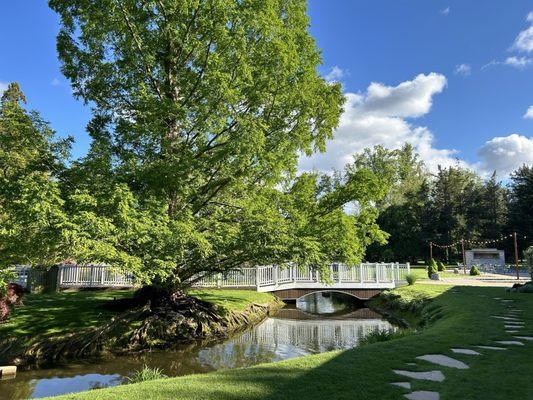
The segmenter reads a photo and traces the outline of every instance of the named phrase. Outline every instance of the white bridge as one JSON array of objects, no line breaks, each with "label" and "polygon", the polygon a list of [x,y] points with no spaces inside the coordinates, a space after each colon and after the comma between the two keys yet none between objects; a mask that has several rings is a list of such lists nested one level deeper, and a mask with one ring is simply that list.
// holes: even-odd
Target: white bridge
[{"label": "white bridge", "polygon": [[[313,292],[335,291],[347,293],[360,299],[367,299],[376,295],[384,289],[390,289],[405,283],[405,277],[410,271],[410,264],[388,263],[364,263],[354,266],[337,263],[332,263],[326,271],[321,271],[309,267],[301,268],[294,265],[281,267],[274,265],[235,269],[225,273],[205,277],[195,282],[193,286],[198,287],[233,288],[253,289],[259,292],[270,292],[284,300],[294,300]],[[56,280],[58,289],[73,288],[90,288],[131,287],[135,286],[135,277],[130,273],[124,273],[110,267],[101,265],[62,265],[57,268]],[[17,269],[17,281],[25,287],[28,283],[31,270],[25,267]]]},{"label": "white bridge", "polygon": [[294,300],[307,294],[314,292],[332,291],[343,292],[362,299],[367,299],[386,289],[390,289],[405,283],[405,277],[410,271],[409,263],[405,264],[393,263],[364,263],[353,267],[344,264],[334,263],[329,266],[329,270],[323,273],[310,267],[302,268],[295,266],[282,267],[273,265],[269,266],[261,266],[254,268],[245,268],[233,270],[225,274],[220,274],[209,277],[196,282],[195,286],[202,287],[235,288],[254,288],[260,292],[270,292],[284,300]]}]

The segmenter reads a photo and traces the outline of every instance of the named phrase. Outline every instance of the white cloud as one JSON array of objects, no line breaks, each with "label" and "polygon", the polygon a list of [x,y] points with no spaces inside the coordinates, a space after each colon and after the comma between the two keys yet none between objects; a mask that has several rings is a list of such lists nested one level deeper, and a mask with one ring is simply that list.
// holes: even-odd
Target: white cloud
[{"label": "white cloud", "polygon": [[491,171],[496,170],[500,176],[505,176],[524,164],[533,164],[533,137],[526,137],[515,133],[505,137],[496,137],[488,141],[479,149],[478,153],[481,163],[481,168],[486,171]]},{"label": "white cloud", "polygon": [[60,81],[56,76],[55,79],[54,77],[50,83],[52,86],[59,86],[61,82]]},{"label": "white cloud", "polygon": [[518,68],[524,68],[533,63],[533,59],[525,57],[521,57],[511,56],[506,59],[504,63],[511,66]]},{"label": "white cloud", "polygon": [[338,82],[346,75],[346,71],[342,69],[337,66],[333,66],[331,70],[325,77],[326,81],[331,82]]},{"label": "white cloud", "polygon": [[451,9],[449,6],[445,8],[440,11],[441,15],[448,16],[450,13]]},{"label": "white cloud", "polygon": [[528,119],[533,119],[533,106],[529,106],[529,107],[523,117],[523,118]]},{"label": "white cloud", "polygon": [[460,75],[467,76],[471,74],[471,66],[468,64],[463,64],[456,65],[454,72],[455,74]]},{"label": "white cloud", "polygon": [[435,170],[438,165],[448,166],[458,163],[454,156],[457,151],[450,149],[438,149],[434,147],[434,136],[428,128],[411,124],[407,119],[420,117],[428,113],[432,106],[433,96],[443,91],[446,84],[446,79],[442,74],[431,73],[426,75],[420,74],[412,80],[403,82],[396,86],[387,86],[381,83],[371,83],[365,93],[346,93],[345,111],[341,117],[340,123],[333,139],[327,142],[327,152],[307,157],[303,157],[300,161],[300,170],[311,170],[316,169],[324,171],[341,168],[347,163],[353,161],[353,155],[361,151],[365,148],[380,144],[391,149],[400,147],[406,142],[411,143],[419,153],[430,169]]},{"label": "white cloud", "polygon": [[526,20],[532,24],[526,29],[520,32],[515,40],[512,48],[522,52],[533,52],[533,11],[528,14]]}]

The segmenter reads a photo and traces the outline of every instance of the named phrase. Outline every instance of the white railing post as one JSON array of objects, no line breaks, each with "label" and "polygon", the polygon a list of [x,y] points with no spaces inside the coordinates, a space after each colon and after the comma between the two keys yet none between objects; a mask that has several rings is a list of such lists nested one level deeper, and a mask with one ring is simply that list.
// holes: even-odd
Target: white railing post
[{"label": "white railing post", "polygon": [[376,284],[379,283],[380,279],[379,278],[379,268],[380,264],[376,263],[375,266],[375,275],[376,279],[375,277]]},{"label": "white railing post", "polygon": [[360,265],[360,281],[362,285],[364,282],[364,265],[362,262]]},{"label": "white railing post", "polygon": [[58,289],[60,288],[63,281],[63,265],[59,265],[58,268],[57,286],[57,290]]},{"label": "white railing post", "polygon": [[279,267],[277,265],[273,267],[273,277],[274,285],[277,286],[278,286],[278,269]]}]

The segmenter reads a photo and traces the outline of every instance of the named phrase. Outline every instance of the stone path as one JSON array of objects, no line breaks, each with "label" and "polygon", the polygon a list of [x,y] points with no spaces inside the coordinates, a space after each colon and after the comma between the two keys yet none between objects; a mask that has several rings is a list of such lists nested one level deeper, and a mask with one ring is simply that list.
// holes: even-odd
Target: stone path
[{"label": "stone path", "polygon": [[[496,297],[492,299],[498,301],[507,308],[505,315],[491,315],[492,318],[499,320],[503,325],[507,334],[516,334],[521,329],[525,327],[524,321],[520,317],[520,313],[524,310],[518,309],[511,305],[515,300]],[[426,354],[415,358],[438,366],[463,370],[470,368],[468,364],[447,355],[441,354]],[[526,342],[533,342],[533,336],[511,336],[511,340],[501,339],[492,341],[499,346],[482,344],[474,346],[478,349],[482,349],[492,351],[504,351],[513,347],[524,346]],[[395,374],[415,380],[422,380],[436,382],[442,382],[446,379],[444,374],[440,369],[426,371],[392,370]],[[440,400],[440,394],[435,391],[413,391],[404,395],[404,398],[412,400]],[[453,354],[457,354],[469,356],[483,356],[483,354],[473,349],[467,348],[451,348],[450,350]],[[404,389],[411,390],[411,382],[407,381],[393,382],[390,384]],[[416,367],[416,363],[409,362],[405,365]]]}]

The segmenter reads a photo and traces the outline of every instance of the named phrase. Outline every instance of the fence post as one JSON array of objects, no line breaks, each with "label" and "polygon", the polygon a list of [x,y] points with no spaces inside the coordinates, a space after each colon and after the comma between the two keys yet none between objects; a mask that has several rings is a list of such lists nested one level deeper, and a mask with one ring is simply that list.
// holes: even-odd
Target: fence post
[{"label": "fence post", "polygon": [[376,278],[376,283],[379,283],[379,265],[380,267],[379,263],[377,263],[375,264]]},{"label": "fence post", "polygon": [[63,265],[59,265],[58,267],[57,284],[57,290],[58,292],[61,286],[63,281],[63,273],[64,267]]},{"label": "fence post", "polygon": [[362,262],[360,265],[360,281],[362,285],[364,282],[364,265]]},{"label": "fence post", "polygon": [[221,288],[222,284],[222,275],[223,274],[219,273],[217,275],[217,288]]},{"label": "fence post", "polygon": [[278,284],[278,266],[276,266],[278,265],[274,266],[273,271],[273,278],[275,286],[279,285]]}]

